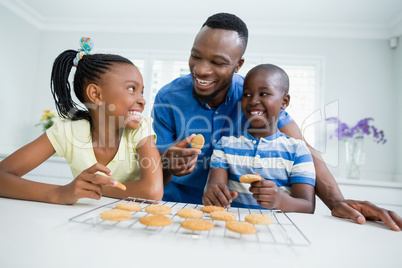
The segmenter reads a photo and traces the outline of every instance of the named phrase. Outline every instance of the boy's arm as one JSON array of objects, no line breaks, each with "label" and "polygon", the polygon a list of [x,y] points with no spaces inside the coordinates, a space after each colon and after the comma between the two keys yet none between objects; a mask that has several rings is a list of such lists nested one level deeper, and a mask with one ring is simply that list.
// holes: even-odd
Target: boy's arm
[{"label": "boy's arm", "polygon": [[286,212],[290,212],[313,213],[315,208],[315,199],[314,186],[308,184],[302,183],[295,183],[291,185],[291,195],[286,194],[285,192],[281,191],[274,181],[261,179],[263,180],[257,182],[251,183],[250,191],[253,195],[259,205],[265,208],[272,209],[272,208],[279,209]]},{"label": "boy's arm", "polygon": [[206,187],[206,191],[202,199],[204,205],[212,205],[224,207],[230,207],[230,203],[238,196],[237,192],[235,191],[230,192],[227,185],[228,181],[228,171],[222,168],[214,167],[210,169],[208,181]]},{"label": "boy's arm", "polygon": [[[319,152],[315,150],[306,142],[311,153],[313,157],[316,174],[316,183],[315,190],[317,195],[327,206],[331,211],[337,202],[341,202],[345,200],[333,176],[330,172],[322,158]],[[303,140],[301,132],[299,128],[295,122],[292,122],[279,129],[281,132],[290,137],[297,138],[295,139]]]},{"label": "boy's arm", "polygon": [[287,195],[285,192],[281,192],[282,195],[280,204],[278,208],[283,211],[307,213],[314,213],[315,207],[315,197],[314,186],[308,184],[300,183],[295,183],[291,185],[291,195]]}]

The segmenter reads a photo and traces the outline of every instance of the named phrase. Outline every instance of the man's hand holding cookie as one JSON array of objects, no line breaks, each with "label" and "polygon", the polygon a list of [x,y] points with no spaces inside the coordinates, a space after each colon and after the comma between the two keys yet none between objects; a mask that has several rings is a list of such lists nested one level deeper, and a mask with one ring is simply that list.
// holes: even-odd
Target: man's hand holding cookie
[{"label": "man's hand holding cookie", "polygon": [[163,166],[164,172],[168,172],[172,175],[178,176],[182,176],[190,174],[195,168],[199,153],[200,155],[202,151],[198,148],[187,148],[191,143],[193,139],[196,135],[194,134],[178,142],[172,146],[167,149],[162,155]]}]

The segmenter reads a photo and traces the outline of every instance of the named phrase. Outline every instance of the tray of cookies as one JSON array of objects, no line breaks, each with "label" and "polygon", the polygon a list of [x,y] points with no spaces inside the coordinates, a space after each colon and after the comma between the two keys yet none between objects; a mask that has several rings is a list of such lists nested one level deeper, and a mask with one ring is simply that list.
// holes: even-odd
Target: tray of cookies
[{"label": "tray of cookies", "polygon": [[221,207],[200,205],[187,203],[180,203],[150,200],[129,197],[124,199],[117,200],[73,217],[68,221],[79,223],[88,224],[94,227],[121,228],[140,232],[155,233],[198,239],[228,239],[242,241],[285,245],[308,246],[310,241],[290,218],[287,214],[279,210],[265,210],[236,208],[232,207],[227,209]]}]

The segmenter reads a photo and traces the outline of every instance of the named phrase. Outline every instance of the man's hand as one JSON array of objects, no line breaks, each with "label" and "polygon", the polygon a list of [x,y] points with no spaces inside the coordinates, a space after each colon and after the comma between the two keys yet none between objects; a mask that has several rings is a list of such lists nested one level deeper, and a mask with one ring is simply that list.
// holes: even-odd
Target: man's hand
[{"label": "man's hand", "polygon": [[171,174],[177,176],[182,176],[190,174],[194,170],[199,154],[201,154],[201,149],[186,148],[191,142],[195,134],[194,134],[178,142],[174,145],[168,148],[161,156],[162,160],[163,166],[164,171],[168,171]]},{"label": "man's hand", "polygon": [[232,191],[230,192],[228,187],[227,184],[219,183],[208,186],[207,190],[204,195],[202,199],[203,203],[205,206],[209,205],[213,205],[217,206],[226,207],[226,208],[230,207],[230,203],[239,195],[236,191]]},{"label": "man's hand", "polygon": [[348,200],[343,201],[339,202],[333,207],[332,212],[332,216],[343,218],[347,218],[352,220],[357,223],[364,224],[366,220],[382,221],[391,229],[395,231],[400,231],[402,227],[402,218],[398,216],[395,212],[383,209],[371,203],[366,201]]}]

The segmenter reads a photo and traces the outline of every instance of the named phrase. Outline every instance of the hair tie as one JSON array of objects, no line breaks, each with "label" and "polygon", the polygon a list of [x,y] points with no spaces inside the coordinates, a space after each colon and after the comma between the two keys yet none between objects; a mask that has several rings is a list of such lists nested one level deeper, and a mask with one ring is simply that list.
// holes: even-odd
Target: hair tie
[{"label": "hair tie", "polygon": [[81,47],[78,51],[76,56],[73,61],[73,63],[76,67],[78,64],[79,60],[81,60],[84,55],[88,55],[93,47],[94,45],[93,41],[88,37],[82,37],[80,40],[80,47]]}]

